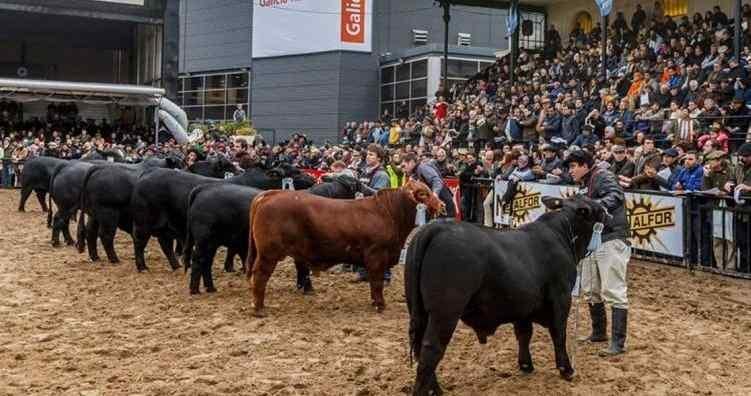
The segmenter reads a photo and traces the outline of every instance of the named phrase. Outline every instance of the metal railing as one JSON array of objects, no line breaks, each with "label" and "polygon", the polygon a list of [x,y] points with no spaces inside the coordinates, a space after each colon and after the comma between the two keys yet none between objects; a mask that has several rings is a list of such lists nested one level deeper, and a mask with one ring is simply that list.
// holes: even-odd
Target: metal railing
[{"label": "metal railing", "polygon": [[746,198],[747,204],[737,204],[732,197],[720,196],[698,192],[688,194],[687,199],[689,209],[686,213],[688,227],[690,234],[687,257],[690,267],[731,276],[751,279],[751,198]]},{"label": "metal railing", "polygon": [[461,195],[462,199],[461,206],[462,219],[469,222],[483,224],[483,202],[486,196],[493,188],[492,179],[482,178],[473,178],[472,181],[460,184]]},{"label": "metal railing", "polygon": [[[736,203],[733,197],[697,192],[682,194],[661,191],[627,190],[628,193],[667,197],[680,199],[682,221],[683,227],[679,230],[683,243],[683,254],[681,258],[678,254],[669,255],[633,247],[633,257],[654,262],[715,273],[738,278],[751,279],[751,196],[745,197],[746,201],[742,204]],[[493,187],[493,180],[485,178],[476,178],[460,185],[462,193],[462,215],[464,220],[472,223],[483,224],[483,202],[486,195]],[[632,231],[630,236],[632,240],[636,237]]]}]

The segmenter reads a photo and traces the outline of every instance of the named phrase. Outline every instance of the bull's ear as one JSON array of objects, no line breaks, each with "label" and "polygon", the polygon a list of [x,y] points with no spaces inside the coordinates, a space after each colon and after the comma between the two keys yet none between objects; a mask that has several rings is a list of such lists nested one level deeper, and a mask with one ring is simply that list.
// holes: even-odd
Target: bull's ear
[{"label": "bull's ear", "polygon": [[544,205],[550,210],[555,210],[560,209],[563,205],[563,200],[560,198],[552,197],[548,196],[544,196],[541,200]]}]

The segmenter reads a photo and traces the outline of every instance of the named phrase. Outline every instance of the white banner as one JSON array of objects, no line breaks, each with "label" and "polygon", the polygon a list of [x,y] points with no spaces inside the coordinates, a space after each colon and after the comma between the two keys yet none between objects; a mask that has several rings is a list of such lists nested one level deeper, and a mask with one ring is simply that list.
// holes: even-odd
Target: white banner
[{"label": "white banner", "polygon": [[312,53],[337,50],[372,52],[373,0],[254,0],[253,31],[253,58],[259,58]]},{"label": "white banner", "polygon": [[626,192],[626,206],[631,236],[630,241],[633,248],[677,257],[684,257],[684,224],[683,197],[638,193],[630,193]]},{"label": "white banner", "polygon": [[[633,248],[677,257],[684,257],[684,247],[683,228],[684,230],[683,198],[679,197],[653,194],[634,193],[626,192],[626,210],[631,232],[630,242]],[[523,182],[518,184],[513,203],[513,213],[502,212],[502,204],[501,200],[507,189],[508,181],[496,180],[494,188],[495,192],[495,200],[494,211],[495,223],[515,227],[535,220],[547,210],[540,200],[543,196],[561,197],[565,198],[576,194],[578,188],[574,186]]]},{"label": "white banner", "polygon": [[578,190],[576,187],[567,185],[557,185],[537,183],[529,183],[525,182],[517,184],[517,189],[513,204],[513,214],[509,214],[507,209],[505,216],[501,211],[501,200],[507,189],[508,182],[498,179],[495,183],[495,223],[508,225],[510,219],[510,224],[514,227],[534,221],[540,216],[545,213],[546,209],[540,199],[545,196],[560,197],[568,197],[576,194]]}]

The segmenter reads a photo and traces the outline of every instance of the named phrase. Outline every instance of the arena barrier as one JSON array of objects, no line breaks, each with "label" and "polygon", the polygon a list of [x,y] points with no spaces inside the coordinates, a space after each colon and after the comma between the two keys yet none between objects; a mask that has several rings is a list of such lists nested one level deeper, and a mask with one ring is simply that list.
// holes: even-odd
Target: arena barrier
[{"label": "arena barrier", "polygon": [[469,222],[483,224],[483,202],[488,193],[492,192],[493,188],[491,179],[481,178],[475,178],[470,181],[461,183],[460,189],[461,191],[461,206],[457,206],[462,213],[463,220]]},{"label": "arena barrier", "polygon": [[690,231],[688,244],[687,259],[690,263],[697,263],[700,269],[711,272],[747,279],[751,279],[751,204],[751,197],[744,197],[745,201],[736,202],[735,197],[721,196],[699,192],[687,194],[688,208],[686,219],[687,227]]},{"label": "arena barrier", "polygon": [[[684,219],[686,197],[655,191],[627,191],[626,196],[626,210],[631,232],[629,240],[636,254],[659,258],[677,264],[684,264],[686,231]],[[548,196],[565,198],[575,195],[579,189],[574,186],[523,182],[518,184],[516,193],[511,204],[503,212],[502,199],[508,187],[508,181],[497,180],[495,185],[494,223],[514,227],[533,221],[546,212],[546,208],[541,201],[542,196]]]},{"label": "arena barrier", "polygon": [[[626,191],[627,218],[630,224],[630,240],[634,258],[722,274],[751,280],[751,204],[738,204],[732,196],[720,196],[699,192],[682,194],[656,191]],[[462,184],[465,220],[482,224],[483,201],[489,189],[493,185],[493,223],[498,227],[515,227],[533,221],[547,211],[541,201],[542,196],[567,197],[578,192],[577,187],[569,185],[558,185],[529,182],[519,183],[512,204],[503,209],[501,200],[508,187],[508,181],[485,179],[474,179],[470,182]]]}]

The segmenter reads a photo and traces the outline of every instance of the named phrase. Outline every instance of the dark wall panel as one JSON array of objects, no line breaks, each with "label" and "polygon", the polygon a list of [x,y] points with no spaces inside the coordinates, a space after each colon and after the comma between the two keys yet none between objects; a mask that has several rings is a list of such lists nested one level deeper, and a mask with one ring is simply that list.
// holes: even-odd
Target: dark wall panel
[{"label": "dark wall panel", "polygon": [[182,0],[180,4],[180,72],[184,73],[243,68],[251,66],[252,36],[252,1],[246,0],[199,1],[195,0],[189,1]]},{"label": "dark wall panel", "polygon": [[378,61],[376,57],[369,54],[349,53],[342,53],[340,83],[340,92],[338,105],[340,118],[337,125],[340,130],[345,123],[356,120],[375,119],[378,115],[378,86],[379,82],[378,67]]},{"label": "dark wall panel", "polygon": [[[444,36],[443,10],[429,1],[419,0],[382,0],[377,3],[376,13],[379,19],[376,23],[378,31],[375,37],[377,41],[374,46],[380,53],[393,52],[414,47],[412,29],[425,30],[429,32],[429,44],[443,44]],[[453,6],[449,34],[449,44],[456,46],[459,32],[472,34],[472,46],[477,47],[501,49],[508,46],[505,36],[505,22],[506,10],[460,6]]]},{"label": "dark wall panel", "polygon": [[377,110],[377,59],[369,54],[342,52],[329,53],[254,60],[254,77],[252,107],[252,116],[255,126],[262,128],[276,128],[279,139],[283,139],[295,132],[302,130],[307,132],[309,137],[319,142],[336,140],[340,129],[345,122],[375,117]]},{"label": "dark wall panel", "polygon": [[315,140],[320,141],[336,136],[340,72],[340,53],[335,53],[320,54],[255,60],[253,64],[252,118],[256,127],[277,129],[277,139],[285,139],[294,132],[304,130]]}]

